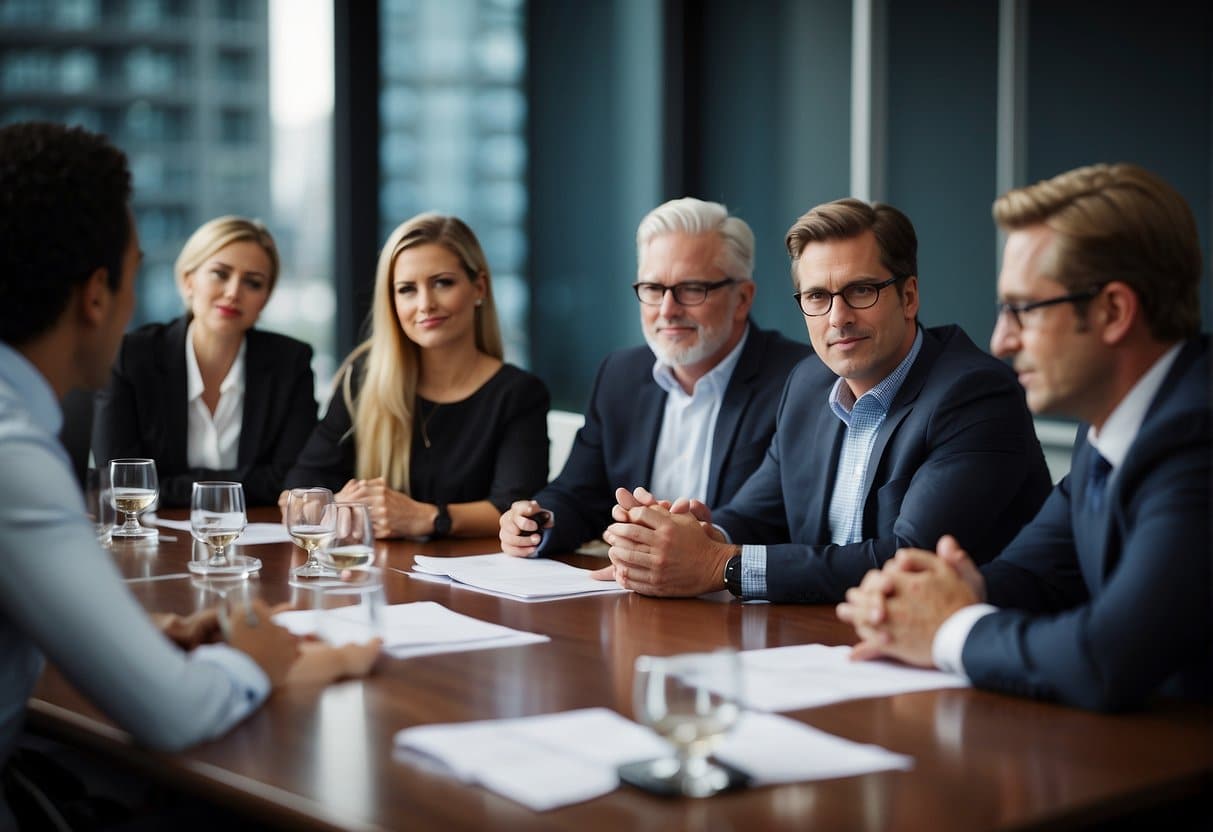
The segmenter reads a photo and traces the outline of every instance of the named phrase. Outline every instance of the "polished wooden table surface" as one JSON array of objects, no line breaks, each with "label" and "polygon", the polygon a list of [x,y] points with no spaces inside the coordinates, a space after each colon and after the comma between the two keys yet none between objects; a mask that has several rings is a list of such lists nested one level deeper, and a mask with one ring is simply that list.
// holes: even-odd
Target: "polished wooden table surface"
[{"label": "polished wooden table surface", "polygon": [[[639,654],[669,654],[728,646],[744,649],[805,643],[846,644],[854,640],[829,608],[737,603],[728,597],[662,601],[629,594],[526,604],[405,577],[415,554],[471,554],[495,549],[495,540],[431,543],[381,542],[376,549],[390,603],[432,599],[460,613],[551,636],[550,643],[395,660],[381,656],[372,677],[323,688],[281,690],[263,708],[225,737],[176,756],[141,750],[49,669],[31,700],[30,726],[42,733],[98,751],[158,779],[276,826],[331,829],[486,829],[519,828],[755,830],[768,828],[950,830],[1057,828],[1098,823],[1107,818],[1208,791],[1213,767],[1213,714],[1208,707],[1165,706],[1141,714],[1106,716],[975,691],[949,690],[856,701],[789,714],[817,728],[914,756],[914,770],[748,790],[701,801],[660,799],[626,787],[592,801],[542,814],[393,756],[393,736],[399,729],[420,724],[530,715],[593,706],[609,706],[630,717],[632,663]],[[126,578],[144,578],[185,572],[190,538],[173,532],[179,540],[143,549],[116,549],[112,555]],[[149,609],[187,613],[215,598],[186,577],[131,582],[131,589]],[[290,600],[287,569],[302,562],[301,551],[286,544],[248,547],[265,565],[250,586],[270,603]],[[570,562],[593,567],[602,562],[581,556]]]}]

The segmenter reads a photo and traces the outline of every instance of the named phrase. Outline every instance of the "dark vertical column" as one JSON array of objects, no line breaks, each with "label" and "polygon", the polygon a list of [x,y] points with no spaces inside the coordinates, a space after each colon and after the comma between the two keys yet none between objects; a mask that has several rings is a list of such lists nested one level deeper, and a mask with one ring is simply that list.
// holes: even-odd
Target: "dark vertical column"
[{"label": "dark vertical column", "polygon": [[702,154],[698,138],[701,128],[702,92],[698,87],[698,80],[702,75],[703,29],[701,0],[663,0],[664,23],[663,32],[661,124],[662,150],[662,174],[661,191],[663,199],[698,195],[701,179]]},{"label": "dark vertical column", "polygon": [[335,244],[334,283],[337,301],[337,354],[343,357],[360,339],[362,325],[369,313],[379,241],[379,102],[380,80],[379,3],[375,0],[351,0],[334,3],[335,71],[334,106],[334,154]]}]

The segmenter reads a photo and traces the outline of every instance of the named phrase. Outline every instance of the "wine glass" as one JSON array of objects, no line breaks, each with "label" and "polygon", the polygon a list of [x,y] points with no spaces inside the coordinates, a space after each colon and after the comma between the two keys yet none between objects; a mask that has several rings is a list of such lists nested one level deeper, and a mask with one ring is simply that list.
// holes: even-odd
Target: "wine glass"
[{"label": "wine glass", "polygon": [[739,656],[733,649],[708,653],[686,654],[667,657],[640,656],[636,659],[634,682],[634,712],[638,721],[650,727],[674,746],[675,756],[620,767],[621,777],[642,787],[692,797],[707,797],[744,782],[745,774],[710,760],[709,755],[738,721],[741,679]]},{"label": "wine glass", "polygon": [[116,512],[124,514],[124,523],[120,526],[116,524],[111,532],[111,538],[129,541],[158,537],[156,529],[139,524],[138,515],[152,506],[158,498],[158,479],[154,460],[141,458],[120,458],[109,461],[110,483],[110,500]]},{"label": "wine glass", "polygon": [[227,548],[243,531],[246,524],[245,499],[242,484],[234,482],[209,481],[194,483],[191,498],[191,532],[194,538],[206,546],[209,556],[203,559],[192,559],[189,564],[190,571],[201,574],[247,574],[260,568],[259,559],[227,554]]},{"label": "wine glass", "polygon": [[319,549],[319,558],[324,565],[342,572],[369,566],[374,559],[373,534],[369,507],[365,503],[351,502],[334,502],[324,508],[324,523],[332,528],[332,533]]},{"label": "wine glass", "polygon": [[333,494],[328,488],[293,488],[288,495],[285,520],[288,532],[295,543],[307,554],[306,563],[290,570],[290,576],[300,578],[314,578],[332,574],[317,558],[316,551],[331,538],[333,531],[333,518],[325,515],[325,508],[333,503]]},{"label": "wine glass", "polygon": [[338,578],[312,584],[315,608],[314,633],[317,638],[334,646],[364,643],[374,638],[383,638],[383,611],[385,604],[382,569],[371,566],[343,570]]}]

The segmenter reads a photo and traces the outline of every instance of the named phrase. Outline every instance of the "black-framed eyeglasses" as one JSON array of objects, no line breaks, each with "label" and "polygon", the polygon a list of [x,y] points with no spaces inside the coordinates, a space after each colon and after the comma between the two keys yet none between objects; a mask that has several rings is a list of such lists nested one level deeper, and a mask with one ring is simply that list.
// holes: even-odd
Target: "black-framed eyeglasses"
[{"label": "black-framed eyeglasses", "polygon": [[1001,302],[997,304],[997,321],[1008,315],[1018,329],[1023,329],[1023,322],[1022,315],[1033,310],[1064,303],[1080,303],[1091,300],[1099,294],[1106,284],[1101,282],[1081,291],[1039,301],[1017,302]]},{"label": "black-framed eyeglasses", "polygon": [[905,276],[896,275],[880,283],[859,282],[848,285],[838,292],[831,292],[825,289],[815,289],[803,292],[797,292],[793,294],[803,314],[810,317],[822,316],[830,312],[835,297],[841,296],[850,308],[859,310],[872,307],[877,303],[881,290],[892,285]]},{"label": "black-framed eyeglasses", "polygon": [[739,282],[736,278],[727,278],[714,282],[690,281],[669,285],[651,282],[637,282],[632,285],[638,300],[643,304],[656,306],[662,303],[666,292],[671,292],[676,303],[683,306],[694,306],[703,304],[711,291]]}]

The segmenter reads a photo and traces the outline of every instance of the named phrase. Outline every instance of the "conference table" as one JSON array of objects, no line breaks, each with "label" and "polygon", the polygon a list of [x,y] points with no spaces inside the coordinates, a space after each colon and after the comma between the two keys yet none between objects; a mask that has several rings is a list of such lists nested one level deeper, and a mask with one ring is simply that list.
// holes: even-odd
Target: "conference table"
[{"label": "conference table", "polygon": [[[952,689],[850,701],[786,714],[815,728],[914,757],[911,770],[750,789],[699,800],[662,798],[625,786],[594,800],[540,813],[394,752],[394,734],[409,726],[534,715],[604,705],[630,718],[633,665],[638,655],[666,655],[728,647],[748,649],[809,643],[852,644],[853,634],[835,619],[832,607],[740,603],[725,592],[697,599],[661,600],[624,592],[530,604],[407,577],[415,554],[461,555],[496,551],[495,539],[432,542],[380,541],[375,549],[389,603],[431,600],[468,616],[550,636],[547,643],[399,659],[381,656],[370,677],[326,686],[279,689],[258,712],[220,739],[174,755],[141,749],[48,667],[30,701],[30,730],[101,755],[115,765],[234,811],[260,826],[296,829],[511,829],[750,830],[784,828],[870,830],[963,830],[1085,827],[1181,801],[1204,801],[1213,780],[1213,709],[1202,705],[1160,704],[1138,714],[1104,715],[968,689]],[[150,610],[187,613],[216,600],[183,574],[190,555],[189,533],[171,532],[155,546],[115,546],[110,554],[134,594]],[[302,550],[286,543],[244,547],[264,563],[249,590],[272,604],[292,600],[287,570],[303,562]],[[600,558],[574,555],[563,559],[581,568],[603,565]],[[252,520],[276,520],[276,510],[250,511]]]}]

